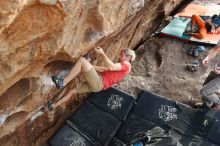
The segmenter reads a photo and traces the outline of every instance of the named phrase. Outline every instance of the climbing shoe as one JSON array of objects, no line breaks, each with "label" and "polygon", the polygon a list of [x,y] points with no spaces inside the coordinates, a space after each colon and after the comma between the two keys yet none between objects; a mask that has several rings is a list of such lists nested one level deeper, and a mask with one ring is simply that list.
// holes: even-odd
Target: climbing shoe
[{"label": "climbing shoe", "polygon": [[49,111],[53,110],[53,101],[49,100],[51,101],[48,101],[48,109]]},{"label": "climbing shoe", "polygon": [[64,79],[59,78],[55,76],[52,76],[52,80],[55,84],[58,89],[62,89],[64,86],[63,85],[63,81]]},{"label": "climbing shoe", "polygon": [[187,69],[193,72],[198,71],[199,67],[199,61],[195,60],[187,62],[186,61],[187,67]]}]

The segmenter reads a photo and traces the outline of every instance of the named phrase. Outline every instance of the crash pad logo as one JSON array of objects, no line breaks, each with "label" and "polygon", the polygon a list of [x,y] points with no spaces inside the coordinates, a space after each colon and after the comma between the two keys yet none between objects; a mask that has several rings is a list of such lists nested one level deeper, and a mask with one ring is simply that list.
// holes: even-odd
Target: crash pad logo
[{"label": "crash pad logo", "polygon": [[159,110],[159,118],[163,119],[165,121],[170,121],[176,119],[177,119],[177,109],[171,106],[165,105],[161,105],[161,108]]},{"label": "crash pad logo", "polygon": [[85,139],[81,138],[78,134],[72,133],[73,135],[73,137],[69,137],[69,138],[64,137],[64,140],[67,141],[71,141],[71,144],[68,146],[86,146],[85,141],[84,143]]},{"label": "crash pad logo", "polygon": [[76,140],[69,145],[70,146],[86,146],[86,145],[82,139],[77,139],[79,140]]},{"label": "crash pad logo", "polygon": [[119,108],[121,108],[123,99],[124,98],[118,95],[111,94],[111,97],[108,99],[107,104],[107,105],[110,109],[115,110]]}]

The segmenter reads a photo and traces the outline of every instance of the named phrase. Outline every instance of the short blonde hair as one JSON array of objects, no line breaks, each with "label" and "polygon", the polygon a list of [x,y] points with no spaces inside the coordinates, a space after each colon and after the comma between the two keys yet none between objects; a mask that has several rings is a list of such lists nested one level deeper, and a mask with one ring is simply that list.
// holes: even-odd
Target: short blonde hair
[{"label": "short blonde hair", "polygon": [[131,62],[133,62],[135,60],[136,56],[135,51],[131,49],[125,49],[127,50],[123,50],[125,51],[125,55],[128,56],[132,57],[131,58]]}]

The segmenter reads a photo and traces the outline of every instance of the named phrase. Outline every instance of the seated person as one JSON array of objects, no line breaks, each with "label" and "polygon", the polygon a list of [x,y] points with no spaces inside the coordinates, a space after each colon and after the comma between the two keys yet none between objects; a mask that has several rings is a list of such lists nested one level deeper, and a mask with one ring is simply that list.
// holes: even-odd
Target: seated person
[{"label": "seated person", "polygon": [[[219,15],[214,15],[210,18],[206,20],[204,20],[199,16],[194,14],[193,16],[192,14],[191,23],[191,33],[187,33],[190,35],[196,38],[200,39],[204,38],[207,33],[207,32],[216,33],[220,32],[220,12]],[[197,24],[199,29],[199,32],[197,33],[192,33],[192,29],[193,30],[195,24]]]}]

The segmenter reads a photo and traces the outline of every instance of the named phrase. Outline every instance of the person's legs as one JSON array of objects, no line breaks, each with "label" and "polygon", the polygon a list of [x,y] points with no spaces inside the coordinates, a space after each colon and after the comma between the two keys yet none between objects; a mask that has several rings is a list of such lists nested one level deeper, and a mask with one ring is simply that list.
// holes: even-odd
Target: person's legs
[{"label": "person's legs", "polygon": [[191,23],[191,30],[193,30],[195,24],[197,24],[199,28],[199,33],[191,33],[192,36],[196,38],[200,38],[198,39],[204,38],[204,37],[207,33],[207,31],[205,25],[205,21],[202,20],[200,16],[194,14],[193,16],[192,14]]},{"label": "person's legs", "polygon": [[196,19],[194,14],[193,16],[192,14],[191,21],[191,31],[192,31],[195,25],[196,20],[194,19]]},{"label": "person's legs", "polygon": [[211,71],[208,76],[205,80],[203,84],[203,87],[205,85],[217,77],[220,76],[220,75],[215,73],[216,72]]},{"label": "person's legs", "polygon": [[98,74],[94,68],[93,66],[89,71],[83,73],[83,75],[85,79],[85,81],[79,85],[80,86],[75,87],[75,93],[79,93],[92,92],[97,92],[101,90],[102,90],[103,86],[102,80],[100,76]]},{"label": "person's legs", "polygon": [[218,94],[220,90],[220,77],[218,77],[214,79],[208,83],[202,88],[200,92],[203,97],[205,102],[207,106],[211,107],[214,104],[218,104],[218,105],[220,104],[220,100]]},{"label": "person's legs", "polygon": [[67,84],[78,75],[81,71],[85,72],[89,71],[93,66],[90,64],[91,63],[87,61],[84,57],[80,57],[79,59],[70,71],[68,75],[63,79],[63,83],[62,83],[63,85],[61,86],[65,86]]},{"label": "person's legs", "polygon": [[[103,86],[102,78],[100,77],[94,68],[93,68],[87,72],[84,72],[84,75],[86,82],[90,88],[90,90],[88,92],[90,91],[97,92],[101,90],[102,90]],[[77,91],[81,93],[82,93],[82,90],[86,90],[81,87],[80,87],[76,89],[78,90]],[[85,83],[83,86],[84,87],[86,87]]]},{"label": "person's legs", "polygon": [[64,96],[56,103],[53,105],[53,108],[55,108],[70,100],[73,95],[77,93],[80,93],[91,92],[92,90],[88,83],[87,82],[83,82],[81,85],[73,89],[72,89]]},{"label": "person's legs", "polygon": [[92,70],[90,69],[94,67],[90,64],[91,63],[87,61],[84,57],[80,57],[79,59],[73,67],[69,73],[64,79],[63,84],[65,86],[67,84],[78,75],[81,71],[82,70],[84,72],[88,72],[86,71]]},{"label": "person's legs", "polygon": [[52,76],[52,80],[55,84],[58,89],[61,89],[62,88],[78,75],[81,71],[86,72],[90,70],[93,66],[91,65],[89,61],[87,61],[84,57],[80,57],[75,64],[69,73],[64,79],[56,77],[57,76]]},{"label": "person's legs", "polygon": [[97,73],[94,68],[95,67],[91,67],[91,69],[86,72],[83,73],[86,81],[84,82],[79,86],[75,87],[75,88],[70,90],[65,96],[52,106],[54,107],[52,108],[57,108],[55,107],[59,106],[64,103],[71,99],[72,96],[77,93],[94,92],[101,91],[103,87],[102,79],[101,78]]},{"label": "person's legs", "polygon": [[193,16],[192,14],[191,21],[191,29],[193,29],[195,24],[197,24],[199,28],[205,27],[205,21],[203,20],[202,19],[200,16],[194,14]]},{"label": "person's legs", "polygon": [[70,89],[72,90],[69,90],[67,94],[61,99],[57,102],[52,105],[53,108],[55,108],[61,105],[71,99],[71,98],[76,92],[76,90],[74,89]]}]

